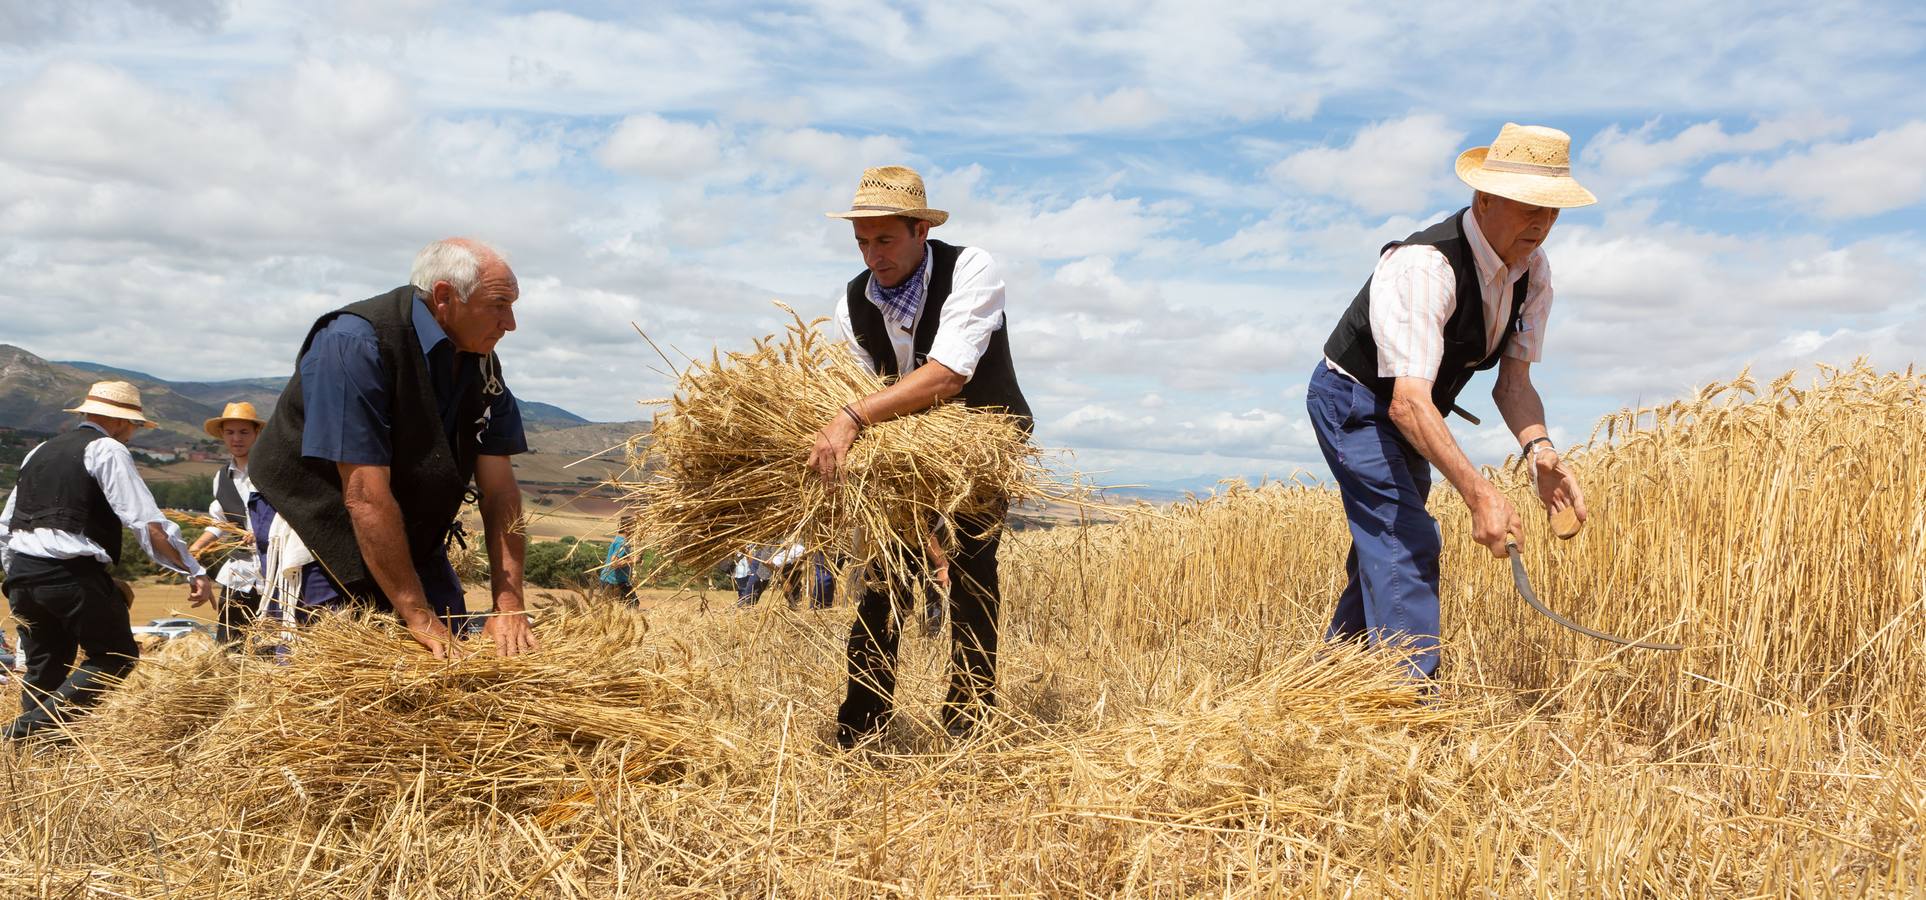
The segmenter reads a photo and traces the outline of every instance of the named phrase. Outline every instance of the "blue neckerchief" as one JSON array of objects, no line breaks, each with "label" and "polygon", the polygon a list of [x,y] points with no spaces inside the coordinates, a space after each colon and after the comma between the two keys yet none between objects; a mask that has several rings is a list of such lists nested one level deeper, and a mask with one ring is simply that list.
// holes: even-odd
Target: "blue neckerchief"
[{"label": "blue neckerchief", "polygon": [[885,287],[872,276],[869,282],[869,298],[890,323],[905,331],[910,331],[926,297],[926,290],[931,256],[926,243],[921,261],[914,274],[895,287]]}]

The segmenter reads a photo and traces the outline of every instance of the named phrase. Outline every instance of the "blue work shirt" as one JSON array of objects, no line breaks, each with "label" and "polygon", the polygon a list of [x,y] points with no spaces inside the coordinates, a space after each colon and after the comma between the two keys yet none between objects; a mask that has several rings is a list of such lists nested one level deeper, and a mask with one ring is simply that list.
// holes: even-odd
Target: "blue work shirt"
[{"label": "blue work shirt", "polygon": [[[339,315],[316,332],[299,364],[305,415],[302,439],[302,455],[345,464],[392,465],[392,405],[373,324],[357,315]],[[458,403],[472,381],[485,377],[480,366],[458,365],[461,355],[418,292],[412,305],[412,323],[425,358],[444,432],[451,448],[458,446]],[[499,394],[487,398],[486,423],[480,435],[479,454],[505,456],[526,452],[527,446],[519,406],[505,385]],[[416,566],[429,602],[444,618],[465,614],[460,583],[444,552]],[[319,574],[319,565],[310,565],[303,605],[330,603],[340,598]]]}]

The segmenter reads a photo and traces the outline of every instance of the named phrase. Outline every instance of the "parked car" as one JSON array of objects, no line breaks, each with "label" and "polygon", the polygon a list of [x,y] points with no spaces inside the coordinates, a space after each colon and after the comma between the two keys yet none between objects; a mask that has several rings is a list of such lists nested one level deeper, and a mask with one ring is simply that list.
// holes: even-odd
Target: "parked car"
[{"label": "parked car", "polygon": [[206,627],[202,622],[189,618],[162,618],[152,620],[148,625],[134,626],[131,630],[136,639],[147,637],[155,637],[165,640],[169,640],[199,631],[205,631]]}]

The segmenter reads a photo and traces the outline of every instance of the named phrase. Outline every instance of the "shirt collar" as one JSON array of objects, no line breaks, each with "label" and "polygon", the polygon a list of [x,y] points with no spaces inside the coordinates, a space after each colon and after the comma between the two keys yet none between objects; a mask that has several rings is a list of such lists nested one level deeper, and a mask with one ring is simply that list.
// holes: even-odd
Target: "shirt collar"
[{"label": "shirt collar", "polygon": [[105,435],[107,434],[104,428],[96,423],[88,420],[84,420],[79,423],[79,427],[91,428]]},{"label": "shirt collar", "polygon": [[413,326],[425,358],[438,346],[449,339],[445,331],[436,320],[428,306],[425,296],[417,290],[412,307],[412,318]]},{"label": "shirt collar", "polygon": [[[1491,283],[1499,280],[1501,275],[1506,284],[1515,283],[1529,268],[1531,254],[1515,270],[1508,270],[1499,254],[1491,246],[1478,225],[1473,208],[1467,208],[1464,218],[1464,227],[1472,252],[1480,283]],[[1541,248],[1534,248],[1532,255],[1541,252]]]}]

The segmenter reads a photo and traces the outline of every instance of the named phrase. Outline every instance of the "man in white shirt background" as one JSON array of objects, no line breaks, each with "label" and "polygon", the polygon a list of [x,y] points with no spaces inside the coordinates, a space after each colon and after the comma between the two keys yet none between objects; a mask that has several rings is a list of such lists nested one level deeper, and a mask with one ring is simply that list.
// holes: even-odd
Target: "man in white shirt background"
[{"label": "man in white shirt background", "polygon": [[196,558],[225,534],[246,536],[246,545],[229,553],[214,578],[219,588],[218,640],[225,644],[239,639],[241,630],[251,621],[260,599],[260,569],[257,546],[249,521],[249,500],[256,493],[248,472],[249,455],[264,423],[250,402],[233,402],[226,404],[221,415],[205,421],[204,430],[225,445],[232,460],[213,475],[213,497],[207,515],[223,525],[207,528],[188,549]]},{"label": "man in white shirt background", "polygon": [[[824,478],[833,478],[864,427],[952,402],[1016,416],[1027,430],[1032,416],[1015,377],[1006,331],[1004,282],[988,252],[929,239],[930,229],[947,221],[948,213],[929,207],[921,175],[904,166],[865,169],[850,209],[827,214],[849,220],[866,267],[836,299],[837,318],[855,356],[889,382],[886,387],[849,405],[818,431],[808,465]],[[997,564],[999,538],[1008,498],[992,516],[952,523],[957,537],[951,605],[951,680],[942,708],[943,727],[955,737],[981,726],[993,706],[1000,593]],[[896,605],[913,608],[914,585],[865,585],[848,645],[848,693],[838,712],[837,743],[849,749],[880,734],[891,714],[899,633]]]},{"label": "man in white shirt background", "polygon": [[1440,533],[1426,506],[1435,464],[1471,510],[1474,538],[1498,557],[1506,556],[1507,535],[1522,537],[1522,522],[1509,500],[1481,475],[1451,435],[1443,416],[1459,410],[1455,400],[1475,372],[1500,367],[1492,397],[1530,464],[1547,512],[1571,509],[1581,524],[1586,514],[1582,492],[1549,440],[1544,407],[1528,373],[1540,357],[1552,298],[1550,268],[1541,247],[1561,208],[1589,205],[1596,199],[1570,176],[1568,135],[1555,129],[1507,124],[1492,145],[1465,151],[1457,161],[1458,176],[1475,190],[1470,207],[1383,249],[1373,274],[1337,324],[1312,375],[1307,398],[1309,417],[1338,485],[1354,541],[1346,564],[1348,578],[1326,636],[1399,646],[1416,676],[1429,678],[1438,667]]},{"label": "man in white shirt background", "polygon": [[[17,740],[59,726],[77,712],[97,703],[103,690],[128,674],[139,657],[126,604],[107,571],[121,556],[121,527],[132,529],[153,562],[189,578],[189,599],[195,606],[211,601],[211,581],[187,549],[176,526],[164,518],[137,471],[126,445],[138,428],[153,425],[143,415],[138,389],[124,382],[95,383],[81,403],[69,411],[84,415],[77,427],[36,447],[22,462],[17,483],[0,514],[0,564],[7,574],[3,588],[20,631],[20,652],[26,664],[20,714],[0,736]],[[86,659],[68,672],[80,650]]]}]

